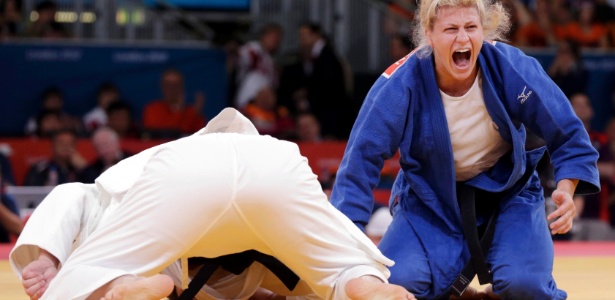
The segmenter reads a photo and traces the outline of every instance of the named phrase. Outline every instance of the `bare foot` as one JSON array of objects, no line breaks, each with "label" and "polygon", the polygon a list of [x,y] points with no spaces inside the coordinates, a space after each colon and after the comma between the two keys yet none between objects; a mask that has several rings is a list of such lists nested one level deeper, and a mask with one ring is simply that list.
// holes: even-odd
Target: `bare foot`
[{"label": "bare foot", "polygon": [[403,287],[391,284],[387,284],[372,276],[363,276],[363,277],[352,279],[346,285],[345,290],[348,297],[353,300],[367,300],[371,299],[388,300],[416,300],[416,298]]},{"label": "bare foot", "polygon": [[151,277],[146,277],[124,276],[118,279],[117,281],[101,300],[158,300],[167,296],[172,292],[174,285],[173,280],[168,275],[158,274]]},{"label": "bare foot", "polygon": [[48,252],[41,249],[38,259],[30,263],[23,269],[22,276],[22,284],[26,293],[30,298],[31,300],[35,300],[40,298],[46,290],[51,280],[56,276],[58,269],[57,269],[59,262],[55,257]]}]

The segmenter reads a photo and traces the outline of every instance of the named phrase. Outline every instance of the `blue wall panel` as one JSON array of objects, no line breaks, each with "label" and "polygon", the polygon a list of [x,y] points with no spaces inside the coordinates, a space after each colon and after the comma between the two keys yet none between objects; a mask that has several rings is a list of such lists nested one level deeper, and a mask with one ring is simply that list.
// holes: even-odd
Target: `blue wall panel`
[{"label": "blue wall panel", "polygon": [[161,97],[159,82],[161,73],[168,68],[176,68],[185,75],[186,103],[192,103],[196,92],[201,90],[206,96],[205,115],[210,118],[216,115],[226,104],[227,91],[226,60],[224,52],[218,49],[174,47],[126,46],[101,46],[66,44],[1,44],[0,49],[0,135],[18,135],[22,133],[28,117],[34,115],[39,109],[41,96],[45,90],[51,87],[58,87],[64,94],[65,108],[69,113],[80,116],[96,105],[96,91],[102,82],[112,82],[118,87],[122,96],[132,105],[135,117],[139,122],[144,105]]}]

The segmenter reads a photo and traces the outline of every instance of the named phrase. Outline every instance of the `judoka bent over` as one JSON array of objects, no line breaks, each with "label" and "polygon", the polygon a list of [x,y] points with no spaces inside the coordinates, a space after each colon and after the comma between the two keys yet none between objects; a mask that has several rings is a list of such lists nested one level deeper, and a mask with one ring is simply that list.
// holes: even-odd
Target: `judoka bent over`
[{"label": "judoka bent over", "polygon": [[[79,196],[98,200],[85,209],[82,216],[74,212],[62,217],[53,214],[63,210],[45,200],[32,216],[11,255],[12,265],[18,273],[44,249],[58,259],[62,266],[43,294],[42,299],[99,299],[107,294],[107,299],[130,298],[134,293],[139,300],[166,296],[172,287],[171,278],[157,274],[178,260],[193,257],[216,257],[253,249],[276,258],[298,275],[312,293],[323,299],[368,299],[374,297],[382,299],[415,299],[402,288],[385,284],[388,273],[385,265],[391,264],[350,221],[329,204],[317,180],[296,145],[266,136],[259,136],[251,123],[233,109],[226,109],[203,130],[195,135],[152,148],[125,160],[103,173],[96,181],[96,189],[86,185]],[[207,296],[222,299],[247,299],[262,285],[266,277],[262,269],[256,270],[250,268],[240,277],[241,283],[227,278],[217,291],[215,284]],[[185,288],[185,279],[187,268],[183,264],[180,273],[173,278]],[[71,236],[77,236],[82,241],[70,255]],[[77,187],[58,186],[50,197]],[[84,223],[80,228],[67,219],[69,215]]]}]

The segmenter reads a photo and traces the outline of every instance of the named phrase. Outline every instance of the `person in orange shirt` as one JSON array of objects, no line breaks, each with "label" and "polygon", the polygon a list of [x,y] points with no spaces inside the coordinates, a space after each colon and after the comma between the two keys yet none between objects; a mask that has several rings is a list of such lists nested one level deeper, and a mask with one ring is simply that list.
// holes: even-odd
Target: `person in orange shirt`
[{"label": "person in orange shirt", "polygon": [[192,133],[197,131],[205,125],[205,119],[201,111],[203,107],[205,99],[203,94],[199,92],[195,96],[194,104],[191,106],[186,105],[184,93],[184,81],[183,76],[178,70],[172,69],[168,69],[163,74],[161,80],[161,90],[163,95],[163,99],[154,101],[146,106],[143,113],[143,129],[153,135],[158,135],[166,137],[172,137]]},{"label": "person in orange shirt", "polygon": [[572,22],[566,25],[564,30],[559,32],[560,39],[572,39],[583,47],[594,47],[607,48],[609,47],[608,36],[608,30],[606,26],[600,23],[594,22],[594,3],[590,2],[584,2],[580,8],[578,21]]},{"label": "person in orange shirt", "polygon": [[238,98],[242,103],[246,103],[241,110],[246,116],[255,126],[260,133],[264,135],[270,135],[275,137],[284,139],[290,137],[294,132],[294,123],[289,112],[284,106],[278,105],[276,94],[265,75],[258,72],[250,72],[245,77],[245,79],[238,92]]},{"label": "person in orange shirt", "polygon": [[560,25],[553,22],[552,12],[549,2],[546,0],[537,0],[535,9],[532,13],[524,6],[517,1],[513,2],[519,4],[514,7],[519,13],[523,15],[522,20],[516,33],[515,41],[518,46],[540,47],[555,46],[557,45],[556,31],[560,30]]}]

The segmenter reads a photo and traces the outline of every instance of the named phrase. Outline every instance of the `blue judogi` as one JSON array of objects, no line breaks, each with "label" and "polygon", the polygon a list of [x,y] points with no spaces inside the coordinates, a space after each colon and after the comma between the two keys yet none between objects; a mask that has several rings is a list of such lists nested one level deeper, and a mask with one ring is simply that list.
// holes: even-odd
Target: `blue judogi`
[{"label": "blue judogi", "polygon": [[[394,219],[379,247],[384,254],[395,261],[390,282],[404,286],[419,298],[436,299],[443,297],[469,258],[469,253],[463,235],[456,197],[453,155],[445,112],[436,81],[433,57],[419,58],[413,53],[390,68],[376,82],[368,94],[353,128],[336,180],[331,202],[361,228],[367,223],[373,206],[372,189],[377,185],[384,160],[392,157],[399,149],[401,168],[393,188],[391,202]],[[503,192],[499,207],[500,213],[493,242],[487,258],[494,277],[494,291],[505,299],[566,299],[566,293],[556,287],[551,274],[553,262],[553,247],[545,216],[543,192],[534,168],[546,149],[525,150],[526,133],[524,126],[545,140],[554,168],[556,182],[565,179],[579,179],[577,193],[592,193],[600,191],[596,162],[598,157],[581,122],[574,113],[566,97],[547,75],[536,60],[523,54],[520,50],[506,44],[484,42],[478,59],[486,108],[503,139],[512,145],[512,149],[490,169],[467,181],[467,185],[490,192]],[[527,172],[530,180],[520,180]],[[479,222],[486,216],[478,216]]]}]

